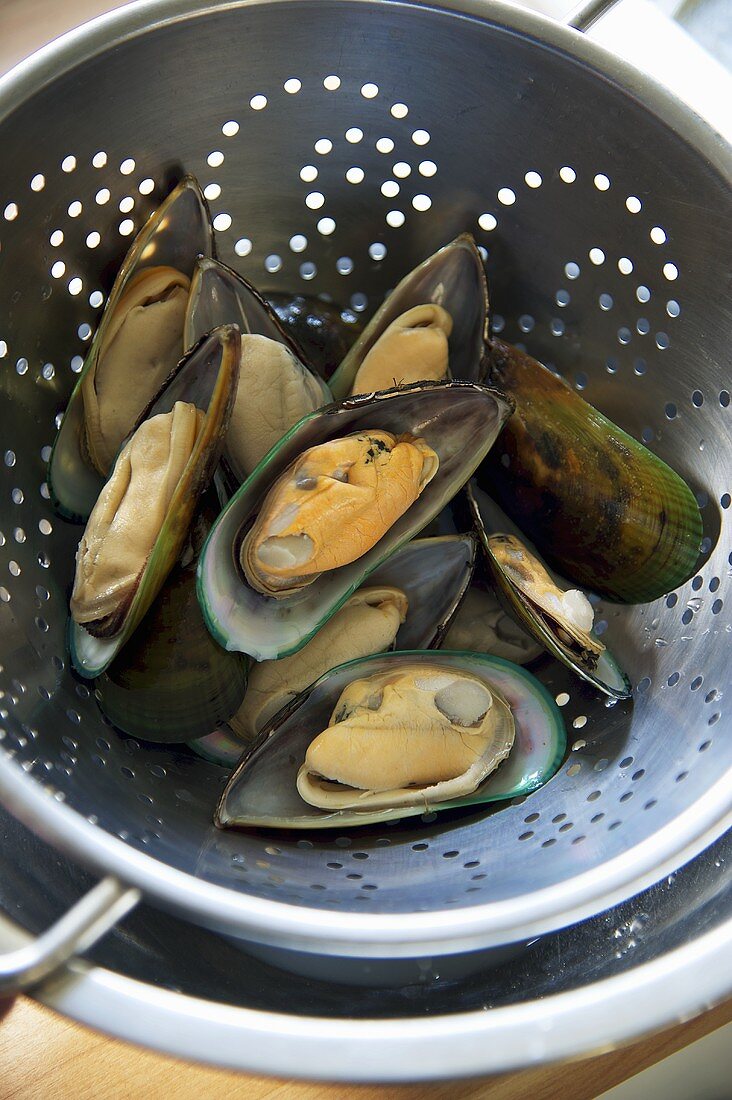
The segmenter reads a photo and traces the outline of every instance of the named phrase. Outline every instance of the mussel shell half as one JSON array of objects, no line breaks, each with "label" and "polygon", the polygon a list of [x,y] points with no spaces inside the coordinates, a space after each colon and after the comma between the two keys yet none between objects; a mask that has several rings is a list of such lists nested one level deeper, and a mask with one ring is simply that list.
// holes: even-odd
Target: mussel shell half
[{"label": "mussel shell half", "polygon": [[330,388],[335,398],[340,401],[350,393],[358,370],[367,353],[390,324],[405,311],[415,306],[434,302],[445,308],[452,317],[453,327],[449,340],[449,355],[450,373],[453,379],[479,381],[485,340],[488,334],[488,291],[484,267],[471,234],[462,234],[430,257],[401,280],[368,324],[330,380]]},{"label": "mussel shell half", "polygon": [[[406,594],[409,606],[406,620],[397,633],[394,648],[398,650],[425,650],[439,646],[451,623],[470,583],[474,568],[477,546],[473,535],[414,539],[398,550],[370,575],[366,583],[371,587],[396,587]],[[224,765],[234,766],[248,745],[229,727],[223,727],[190,743],[192,748],[205,758]],[[340,663],[337,652],[333,657],[333,665]]]},{"label": "mussel shell half", "polygon": [[232,269],[213,258],[200,255],[195,262],[185,324],[185,340],[187,346],[191,346],[207,332],[221,324],[237,324],[242,333],[251,333],[263,336],[284,344],[302,361],[302,353],[299,347],[283,327],[274,311],[254,286]]},{"label": "mussel shell half", "polygon": [[[318,404],[329,404],[332,400],[330,389],[320,376],[309,367],[298,344],[283,327],[274,311],[254,286],[227,266],[212,258],[200,257],[196,263],[190,291],[185,324],[185,346],[191,346],[212,328],[224,324],[236,324],[242,332],[265,337],[285,346],[296,361],[292,366],[296,373],[298,367],[316,383],[309,390],[320,393]],[[229,448],[225,443],[223,461],[223,478],[232,491],[246,479],[247,472],[237,461],[235,448]],[[246,385],[246,379],[242,374],[242,386]],[[235,413],[232,428],[237,419]]]},{"label": "mussel shell half", "polygon": [[223,324],[237,324],[241,332],[263,336],[282,344],[293,354],[303,368],[315,377],[321,389],[324,404],[332,401],[331,391],[320,375],[312,369],[301,347],[288,330],[283,326],[274,310],[254,286],[233,270],[213,258],[203,256],[198,258],[193,274],[185,325],[185,346],[191,346],[211,329]]},{"label": "mussel shell half", "polygon": [[282,325],[301,349],[310,367],[326,381],[331,377],[363,330],[357,314],[349,310],[343,310],[335,304],[315,297],[274,292],[268,292],[265,296]]},{"label": "mussel shell half", "polygon": [[407,596],[409,607],[406,620],[400,628],[395,641],[395,650],[420,650],[438,647],[446,633],[471,581],[476,559],[476,543],[472,535],[453,535],[440,537],[413,539],[392,555],[368,577],[369,586],[391,586],[402,590]]},{"label": "mussel shell half", "polygon": [[240,335],[236,326],[225,326],[213,331],[183,359],[145,414],[146,418],[171,411],[178,400],[195,404],[205,415],[193,451],[170,501],[167,515],[144,569],[121,630],[111,638],[97,638],[71,619],[69,643],[74,666],[82,676],[92,678],[104,671],[130,637],[147,612],[182,550],[199,497],[209,484],[219,457],[235,394],[240,358]]},{"label": "mussel shell half", "polygon": [[478,472],[478,480],[536,545],[542,557],[572,582],[613,599],[631,603],[651,602],[683,583],[695,571],[702,534],[702,521],[694,495],[684,481],[660,459],[582,399],[569,385],[519,349],[493,340],[485,377],[516,399],[516,411],[503,433],[500,445]]},{"label": "mussel shell half", "polygon": [[[195,179],[186,175],[149,218],[136,237],[119,270],[78,379],[70,397],[49,461],[48,482],[54,507],[65,518],[83,522],[88,517],[105,479],[95,470],[83,453],[84,409],[81,387],[87,373],[94,370],[107,325],[131,277],[149,267],[170,266],[192,277],[196,254],[209,255],[213,249],[213,233],[205,200]],[[183,349],[183,333],[181,333],[181,353]]]},{"label": "mussel shell half", "polygon": [[[260,660],[282,657],[301,648],[375,568],[424,527],[464,484],[493,443],[513,406],[499,393],[473,383],[421,384],[353,399],[321,409],[302,419],[268,454],[222,512],[209,537],[198,566],[199,598],[210,630],[223,647],[241,650]],[[348,565],[319,576],[313,583],[289,596],[276,598],[256,592],[247,582],[239,565],[239,547],[270,487],[298,456],[312,446],[362,430],[378,429],[421,437],[438,453],[441,467],[417,500],[366,555]]]},{"label": "mussel shell half", "polygon": [[[480,491],[469,485],[468,496],[474,516],[476,530],[484,552],[487,567],[496,592],[509,615],[514,619],[545,649],[583,679],[613,699],[625,699],[632,695],[631,683],[609,650],[605,648],[600,655],[594,668],[590,667],[552,631],[548,627],[540,614],[509,577],[490,549],[488,537],[495,529],[496,506]],[[529,543],[526,548],[538,557],[534,548]],[[569,585],[559,583],[565,590]]]},{"label": "mussel shell half", "polygon": [[244,697],[247,681],[247,660],[242,654],[224,652],[213,640],[204,623],[197,600],[195,584],[195,563],[174,568],[144,619],[114,662],[95,682],[95,695],[102,711],[119,730],[143,740],[160,743],[181,743],[206,734],[218,724],[226,721],[236,712]]},{"label": "mussel shell half", "polygon": [[[397,652],[360,659],[333,669],[293,702],[291,707],[277,715],[241,761],[226,787],[214,817],[218,827],[244,826],[307,829],[361,825],[399,819],[424,813],[503,800],[530,793],[548,780],[560,766],[566,747],[566,733],[559,710],[543,686],[524,669],[488,655],[442,651],[438,652]],[[297,793],[296,778],[309,744],[327,726],[342,689],[353,680],[413,664],[420,660],[466,671],[498,689],[509,705],[516,725],[514,745],[508,758],[472,794],[449,802],[359,813],[353,810],[327,812],[306,804]]]}]

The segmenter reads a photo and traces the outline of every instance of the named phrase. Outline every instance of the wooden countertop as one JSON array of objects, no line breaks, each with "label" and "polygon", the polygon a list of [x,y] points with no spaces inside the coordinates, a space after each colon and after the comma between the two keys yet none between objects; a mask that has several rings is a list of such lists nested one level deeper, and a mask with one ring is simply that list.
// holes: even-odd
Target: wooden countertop
[{"label": "wooden countertop", "polygon": [[128,1045],[75,1024],[25,997],[12,1002],[0,1002],[0,1100],[156,1100],[169,1097],[178,1100],[232,1100],[236,1095],[251,1100],[594,1100],[601,1093],[732,1020],[732,1001],[690,1022],[626,1048],[583,1061],[479,1080],[399,1087],[348,1086],[302,1083],[236,1074],[185,1063]]}]

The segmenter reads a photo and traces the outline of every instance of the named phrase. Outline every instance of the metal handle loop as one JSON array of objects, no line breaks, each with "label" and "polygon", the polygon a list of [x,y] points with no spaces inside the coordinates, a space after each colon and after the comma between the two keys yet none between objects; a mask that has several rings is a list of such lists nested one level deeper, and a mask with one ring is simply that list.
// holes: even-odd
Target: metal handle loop
[{"label": "metal handle loop", "polygon": [[581,0],[577,7],[572,10],[564,20],[566,25],[581,32],[585,32],[608,11],[617,4],[620,0]]},{"label": "metal handle loop", "polygon": [[126,886],[110,875],[99,882],[50,928],[33,941],[0,957],[0,994],[13,994],[29,988],[50,975],[67,961],[72,955],[82,953],[96,942],[137,904],[141,896],[139,891]]}]

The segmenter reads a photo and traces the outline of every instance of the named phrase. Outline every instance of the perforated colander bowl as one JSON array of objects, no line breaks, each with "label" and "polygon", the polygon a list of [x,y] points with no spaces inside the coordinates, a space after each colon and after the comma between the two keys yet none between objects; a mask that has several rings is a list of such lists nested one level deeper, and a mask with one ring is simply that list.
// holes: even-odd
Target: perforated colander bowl
[{"label": "perforated colander bowl", "polygon": [[[201,923],[268,944],[328,955],[411,957],[505,944],[569,924],[641,889],[684,862],[722,832],[729,815],[731,628],[729,339],[730,161],[719,139],[675,100],[573,32],[498,3],[426,5],[345,0],[259,0],[207,6],[178,0],[138,5],[45,53],[0,85],[0,387],[0,748],[0,792],[11,809],[40,834],[122,883],[109,883],[82,918],[89,924],[116,897],[131,905],[129,886]],[[186,751],[122,738],[102,718],[90,687],[69,669],[64,630],[78,529],[54,515],[45,478],[50,445],[118,264],[136,230],[183,170],[197,175],[211,204],[219,256],[263,288],[331,295],[348,319],[370,313],[405,271],[462,230],[473,231],[484,253],[491,286],[494,330],[556,368],[588,399],[678,470],[695,489],[706,525],[697,574],[683,587],[649,606],[596,605],[598,629],[635,681],[633,700],[613,706],[548,658],[538,673],[563,710],[572,748],[558,775],[539,792],[491,812],[454,812],[396,825],[309,836],[215,831],[211,816],[226,773]]]}]

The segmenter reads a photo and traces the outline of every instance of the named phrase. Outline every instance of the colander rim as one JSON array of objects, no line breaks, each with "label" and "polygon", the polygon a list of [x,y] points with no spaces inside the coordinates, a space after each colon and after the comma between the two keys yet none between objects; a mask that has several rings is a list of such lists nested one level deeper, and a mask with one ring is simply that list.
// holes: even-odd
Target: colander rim
[{"label": "colander rim", "polygon": [[[196,878],[127,845],[58,801],[18,767],[7,753],[0,751],[0,795],[11,812],[35,833],[86,865],[140,888],[145,896],[208,927],[225,929],[264,943],[337,956],[404,957],[433,953],[448,954],[519,941],[577,922],[641,891],[698,854],[732,825],[729,777],[723,775],[698,803],[627,852],[566,882],[524,896],[438,912],[379,914],[328,911],[259,898]],[[732,151],[713,129],[661,86],[589,39],[545,17],[501,0],[444,0],[439,4],[424,5],[404,0],[378,0],[407,9],[435,11],[471,19],[523,35],[568,55],[632,94],[702,155],[728,182],[732,182]],[[103,15],[54,41],[0,78],[0,121],[41,87],[97,54],[154,29],[210,12],[277,3],[318,4],[319,0],[138,0],[125,8]],[[375,3],[371,0],[338,0],[342,3]]]},{"label": "colander rim", "polygon": [[[34,990],[34,997],[61,1014],[130,1042],[185,1059],[243,1071],[314,1080],[406,1083],[500,1073],[585,1056],[592,1051],[614,1049],[690,1018],[723,1002],[729,991],[728,959],[732,940],[732,925],[728,922],[652,960],[601,981],[522,1003],[429,1017],[335,1019],[318,1016],[293,1017],[283,1013],[226,1004],[156,986],[97,965],[77,964],[63,976]],[[6,921],[0,918],[0,948]]]}]

